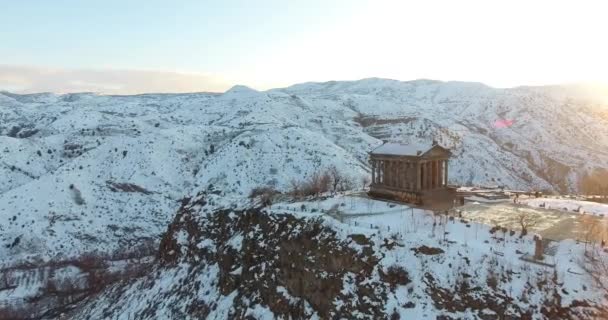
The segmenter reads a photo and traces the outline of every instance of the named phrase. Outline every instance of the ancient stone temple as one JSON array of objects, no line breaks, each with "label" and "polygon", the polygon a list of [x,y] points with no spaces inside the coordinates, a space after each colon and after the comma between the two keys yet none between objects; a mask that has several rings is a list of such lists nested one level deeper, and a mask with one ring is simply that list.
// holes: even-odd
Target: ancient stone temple
[{"label": "ancient stone temple", "polygon": [[372,171],[372,180],[369,193],[372,196],[419,204],[430,204],[444,202],[449,206],[453,201],[455,190],[448,187],[448,163],[451,152],[434,142],[428,145],[416,144],[385,143],[370,152],[370,160]]}]

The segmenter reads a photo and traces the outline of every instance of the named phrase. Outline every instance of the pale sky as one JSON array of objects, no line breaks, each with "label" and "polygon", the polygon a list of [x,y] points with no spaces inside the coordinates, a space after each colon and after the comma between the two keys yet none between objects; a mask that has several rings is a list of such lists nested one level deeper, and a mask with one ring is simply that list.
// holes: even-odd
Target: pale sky
[{"label": "pale sky", "polygon": [[402,80],[425,79],[475,81],[498,87],[584,82],[608,82],[608,6],[605,1],[485,0],[365,1],[361,0],[251,1],[160,1],[0,0],[0,90],[19,92],[60,92],[93,91],[107,93],[223,91],[235,84],[243,84],[260,90],[308,81],[353,80],[370,77],[378,77]]}]

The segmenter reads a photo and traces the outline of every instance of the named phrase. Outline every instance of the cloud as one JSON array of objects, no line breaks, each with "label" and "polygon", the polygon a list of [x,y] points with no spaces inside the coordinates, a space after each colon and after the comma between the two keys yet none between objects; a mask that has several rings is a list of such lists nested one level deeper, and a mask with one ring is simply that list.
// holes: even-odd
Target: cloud
[{"label": "cloud", "polygon": [[58,93],[81,92],[95,92],[107,94],[169,93],[200,92],[223,92],[234,84],[219,76],[200,73],[190,73],[166,71],[148,70],[90,69],[64,69],[23,66],[16,66],[0,65],[0,89],[17,93],[53,92]]}]

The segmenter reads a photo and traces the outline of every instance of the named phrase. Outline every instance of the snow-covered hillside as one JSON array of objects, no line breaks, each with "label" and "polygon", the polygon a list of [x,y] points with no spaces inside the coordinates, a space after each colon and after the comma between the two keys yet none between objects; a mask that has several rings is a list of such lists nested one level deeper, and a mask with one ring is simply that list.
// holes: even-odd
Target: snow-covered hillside
[{"label": "snow-covered hillside", "polygon": [[[183,198],[197,194],[220,195],[208,208],[191,208],[199,218],[216,209],[248,205],[247,195],[256,186],[270,186],[282,191],[289,189],[293,180],[302,180],[321,170],[334,166],[358,188],[369,174],[367,152],[384,141],[428,142],[433,139],[452,149],[454,157],[450,163],[450,182],[456,184],[502,185],[510,188],[575,191],[580,174],[597,167],[608,168],[608,107],[569,87],[494,89],[481,84],[422,80],[409,82],[378,79],[349,82],[308,83],[261,92],[239,85],[224,93],[157,94],[110,96],[87,93],[61,95],[0,93],[0,220],[1,304],[16,298],[46,306],[49,291],[57,305],[69,305],[104,286],[91,286],[99,271],[138,258],[137,271],[118,271],[136,273],[145,270],[162,237],[173,220]],[[396,306],[391,282],[405,281],[399,269],[394,275],[384,268],[386,279],[369,278],[384,292],[377,304],[350,306],[363,314],[398,312],[405,315],[434,314],[433,308],[422,306]],[[307,298],[299,316],[323,312],[341,312],[335,305],[320,305]],[[168,294],[175,294],[165,281],[190,278],[165,272],[151,277]],[[446,294],[446,282],[423,280],[414,268],[409,271],[419,281],[426,281],[436,294]],[[351,250],[342,237],[329,236],[328,249],[339,246],[346,258]],[[340,277],[342,301],[355,294],[350,283]],[[374,254],[393,255],[378,247],[381,239],[365,231],[365,235],[374,242]],[[82,315],[96,315],[101,309],[89,304]],[[73,275],[64,288],[56,288],[65,273]],[[281,299],[293,300],[290,288],[276,289],[284,294]],[[86,262],[92,251],[107,261]],[[207,263],[201,275],[220,272]],[[40,314],[45,310],[28,304],[20,306]],[[144,290],[128,299],[151,298]],[[598,297],[576,296],[594,303],[601,303]],[[331,225],[327,234],[342,230],[342,225]],[[351,262],[364,266],[367,258],[362,256]],[[368,277],[381,271],[364,267]],[[280,209],[264,220],[283,215]],[[447,306],[460,312],[464,304]],[[299,220],[302,228],[314,227]],[[212,284],[208,290],[224,290]],[[220,305],[217,312],[229,312]],[[154,264],[166,272],[165,265]],[[75,288],[76,294],[64,295]],[[364,292],[361,297],[375,298]],[[238,298],[249,299],[244,293]]]},{"label": "snow-covered hillside", "polygon": [[203,189],[221,190],[233,198],[243,198],[254,186],[269,185],[285,191],[291,179],[301,179],[333,164],[359,185],[362,177],[368,174],[367,152],[384,140],[408,142],[436,140],[453,150],[454,158],[450,164],[450,183],[504,185],[511,188],[575,191],[580,173],[593,167],[608,167],[608,120],[604,109],[588,99],[555,87],[496,89],[475,83],[445,82],[423,80],[407,82],[379,79],[366,79],[352,82],[309,83],[260,92],[239,85],[222,94],[150,94],[130,96],[107,96],[88,93],[59,95],[51,94],[18,95],[0,92],[0,216],[4,222],[0,226],[0,261],[8,263],[34,256],[69,256],[93,250],[109,251],[144,240],[157,239],[177,209],[179,199]]},{"label": "snow-covered hillside", "polygon": [[[605,289],[590,276],[582,271],[578,261],[583,255],[584,245],[571,240],[553,243],[541,263],[532,263],[519,258],[534,251],[533,237],[448,216],[379,201],[340,196],[319,201],[275,204],[271,209],[218,209],[213,196],[200,194],[179,209],[162,240],[156,265],[147,275],[116,285],[79,305],[68,317],[76,319],[540,319],[598,319],[607,317]],[[343,222],[327,216],[332,213],[343,217]]]}]

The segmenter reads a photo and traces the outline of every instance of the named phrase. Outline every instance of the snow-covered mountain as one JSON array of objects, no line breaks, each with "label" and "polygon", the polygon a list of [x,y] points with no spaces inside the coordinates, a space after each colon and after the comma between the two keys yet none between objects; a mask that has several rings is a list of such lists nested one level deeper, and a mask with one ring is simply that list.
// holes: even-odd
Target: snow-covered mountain
[{"label": "snow-covered mountain", "polygon": [[436,140],[453,150],[454,158],[450,163],[450,183],[503,185],[514,188],[576,191],[579,174],[593,167],[608,167],[608,117],[606,106],[569,87],[525,87],[510,89],[494,89],[478,83],[444,82],[424,80],[405,82],[382,79],[367,79],[349,82],[308,83],[262,92],[238,85],[222,94],[201,93],[185,94],[149,94],[130,96],[110,96],[87,93],[58,95],[45,93],[24,95],[0,93],[0,214],[5,223],[0,226],[0,259],[6,263],[32,256],[74,255],[92,250],[111,250],[146,239],[157,238],[173,215],[182,197],[212,187],[240,199],[256,186],[269,185],[281,190],[288,189],[290,180],[303,178],[318,170],[334,165],[356,182],[368,173],[367,152],[384,140],[408,142]]},{"label": "snow-covered mountain", "polygon": [[[16,283],[8,281],[0,290],[0,302],[17,296],[15,290],[25,297],[36,293],[39,285],[53,273],[66,272],[77,278],[83,277],[66,261],[90,252],[110,253],[158,242],[177,212],[183,198],[201,193],[222,194],[220,204],[211,207],[245,206],[248,193],[256,186],[271,186],[281,191],[289,190],[291,180],[301,180],[334,165],[359,189],[368,173],[367,152],[384,141],[427,142],[434,139],[452,150],[454,157],[450,163],[450,182],[456,184],[503,185],[512,188],[552,190],[562,192],[576,191],[579,175],[595,167],[608,168],[608,108],[603,97],[596,98],[578,87],[563,86],[498,89],[476,83],[446,82],[423,80],[404,82],[382,79],[366,79],[349,82],[308,83],[261,92],[239,85],[222,94],[207,93],[112,96],[84,93],[59,95],[46,93],[22,95],[0,92],[0,220],[0,262],[5,268],[23,263],[34,271],[26,271]],[[48,273],[49,263],[64,268]]]}]

